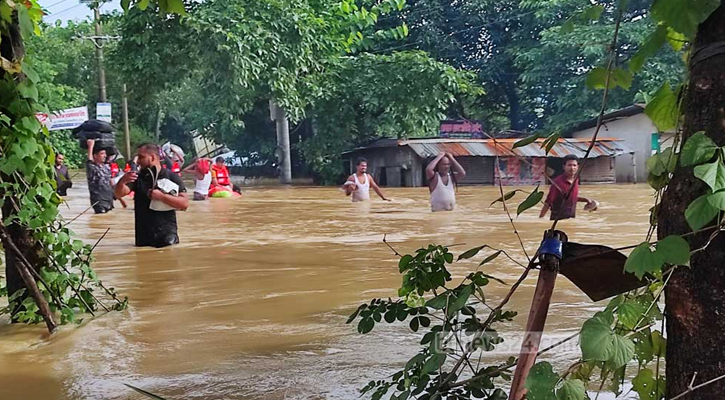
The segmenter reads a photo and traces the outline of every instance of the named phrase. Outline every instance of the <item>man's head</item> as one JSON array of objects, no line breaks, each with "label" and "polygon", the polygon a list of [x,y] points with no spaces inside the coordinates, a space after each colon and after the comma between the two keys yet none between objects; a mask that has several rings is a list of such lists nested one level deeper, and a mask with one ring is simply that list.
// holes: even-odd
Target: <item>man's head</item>
[{"label": "man's head", "polygon": [[564,168],[565,175],[569,178],[573,178],[576,174],[578,170],[579,165],[578,158],[574,155],[568,155],[563,158]]},{"label": "man's head", "polygon": [[215,159],[215,161],[216,165],[220,167],[225,165],[224,158],[220,156]]},{"label": "man's head", "polygon": [[60,153],[57,153],[55,159],[55,163],[58,167],[59,166],[63,165],[64,161],[64,155]]},{"label": "man's head", "polygon": [[436,169],[438,173],[444,175],[449,173],[450,172],[450,168],[451,162],[448,156],[443,156],[436,166]]},{"label": "man's head", "polygon": [[98,164],[102,164],[105,163],[107,156],[106,150],[104,149],[94,148],[93,151],[93,157],[94,163]]},{"label": "man's head", "polygon": [[137,150],[137,164],[141,169],[145,169],[155,165],[159,170],[161,166],[160,164],[159,146],[155,144],[151,143],[147,143],[139,146]]},{"label": "man's head", "polygon": [[364,158],[359,158],[357,161],[356,166],[356,170],[358,174],[362,174],[366,173],[367,169],[367,160]]}]

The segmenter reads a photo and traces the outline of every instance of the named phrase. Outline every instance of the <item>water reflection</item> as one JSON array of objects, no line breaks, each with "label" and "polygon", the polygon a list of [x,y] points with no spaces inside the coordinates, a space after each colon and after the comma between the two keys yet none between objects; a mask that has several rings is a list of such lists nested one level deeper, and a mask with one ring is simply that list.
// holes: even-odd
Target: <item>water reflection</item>
[{"label": "water reflection", "polygon": [[[70,226],[87,242],[94,242],[110,227],[109,233],[96,250],[96,269],[105,282],[131,298],[129,311],[105,315],[76,327],[63,327],[61,333],[47,340],[40,327],[0,325],[0,399],[123,399],[140,398],[119,384],[126,381],[170,397],[205,399],[359,398],[356,390],[372,379],[383,379],[413,354],[420,335],[409,335],[404,325],[382,326],[369,335],[357,335],[353,326],[343,324],[347,315],[360,303],[374,297],[394,296],[400,283],[395,255],[382,243],[383,234],[399,252],[410,252],[431,242],[453,245],[456,253],[484,243],[505,250],[520,261],[525,259],[501,206],[488,207],[499,195],[497,187],[461,187],[458,196],[458,209],[449,213],[430,213],[427,189],[385,189],[396,201],[351,204],[336,188],[303,188],[259,187],[246,189],[244,198],[193,202],[189,211],[179,214],[180,245],[162,250],[133,248],[133,212],[131,208],[99,216],[84,214]],[[583,186],[581,194],[600,200],[600,210],[559,224],[574,242],[626,245],[641,241],[646,232],[652,192],[644,186]],[[592,303],[568,281],[558,280],[547,326],[548,338],[564,338],[578,329],[583,318],[602,305]],[[531,255],[548,223],[532,211],[514,220]],[[537,274],[532,274],[509,304],[520,316],[500,330],[522,330]],[[500,256],[485,271],[513,283],[522,268]],[[81,185],[71,190],[63,215],[73,217],[87,208],[87,193]],[[478,264],[468,260],[452,267],[455,278],[460,279]],[[508,290],[499,284],[490,286],[486,295],[493,303]],[[577,358],[575,351],[545,357],[560,364]]]}]

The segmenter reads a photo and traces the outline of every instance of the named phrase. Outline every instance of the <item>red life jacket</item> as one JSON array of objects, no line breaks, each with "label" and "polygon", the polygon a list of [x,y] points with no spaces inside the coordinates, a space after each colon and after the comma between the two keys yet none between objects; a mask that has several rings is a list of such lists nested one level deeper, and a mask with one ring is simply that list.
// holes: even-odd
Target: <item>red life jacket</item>
[{"label": "red life jacket", "polygon": [[174,161],[171,169],[173,173],[179,174],[181,173],[181,169],[179,163],[175,161]]},{"label": "red life jacket", "polygon": [[226,166],[221,166],[220,168],[217,164],[213,164],[212,169],[215,171],[216,175],[217,182],[219,185],[228,186],[230,185],[230,178],[228,170]]},{"label": "red life jacket", "polygon": [[119,172],[119,167],[117,163],[111,163],[110,168],[111,166],[111,173],[112,177],[115,177]]}]

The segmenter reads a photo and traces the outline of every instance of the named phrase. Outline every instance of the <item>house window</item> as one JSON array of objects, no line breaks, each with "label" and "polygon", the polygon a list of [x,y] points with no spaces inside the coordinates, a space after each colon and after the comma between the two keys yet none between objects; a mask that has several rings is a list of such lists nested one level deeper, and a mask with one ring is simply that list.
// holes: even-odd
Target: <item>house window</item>
[{"label": "house window", "polygon": [[660,152],[660,133],[652,133],[651,136],[651,154],[656,154]]}]

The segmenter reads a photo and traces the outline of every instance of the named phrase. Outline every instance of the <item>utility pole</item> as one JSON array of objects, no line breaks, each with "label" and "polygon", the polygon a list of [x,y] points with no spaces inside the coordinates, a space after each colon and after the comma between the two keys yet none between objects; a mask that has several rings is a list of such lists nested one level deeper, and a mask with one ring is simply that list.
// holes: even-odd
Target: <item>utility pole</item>
[{"label": "utility pole", "polygon": [[284,184],[291,184],[291,159],[289,133],[289,124],[286,112],[283,108],[277,105],[274,101],[270,101],[270,115],[272,120],[276,122],[277,144],[278,163],[280,167],[280,182]]},{"label": "utility pole", "polygon": [[104,56],[102,40],[102,34],[100,16],[100,2],[95,2],[94,5],[95,33],[98,43],[96,43],[96,54],[98,69],[99,98],[98,102],[104,103],[107,102],[106,89],[106,84],[104,64]]},{"label": "utility pole", "polygon": [[133,159],[131,154],[130,135],[128,113],[128,106],[126,88],[125,82],[122,87],[122,95],[123,97],[122,101],[123,113],[123,120],[125,141],[126,151],[126,161],[129,162]]}]

